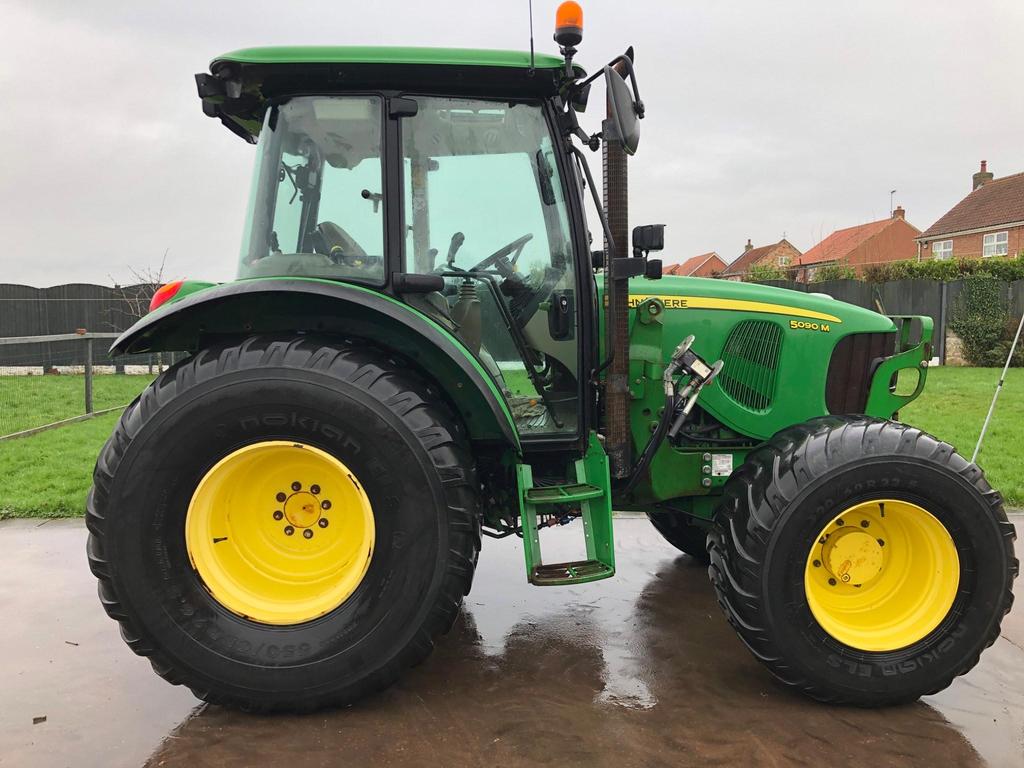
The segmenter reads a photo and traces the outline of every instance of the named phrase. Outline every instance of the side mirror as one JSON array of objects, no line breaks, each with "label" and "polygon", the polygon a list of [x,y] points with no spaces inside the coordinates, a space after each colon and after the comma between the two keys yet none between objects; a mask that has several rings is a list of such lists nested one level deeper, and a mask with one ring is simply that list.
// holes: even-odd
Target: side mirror
[{"label": "side mirror", "polygon": [[635,154],[639,140],[639,114],[630,89],[621,75],[610,66],[605,66],[604,72],[609,110],[624,151],[629,155]]},{"label": "side mirror", "polygon": [[646,253],[652,251],[660,251],[664,249],[664,233],[665,225],[661,224],[636,226],[632,232],[632,246],[634,251],[634,255],[639,256],[641,252]]}]

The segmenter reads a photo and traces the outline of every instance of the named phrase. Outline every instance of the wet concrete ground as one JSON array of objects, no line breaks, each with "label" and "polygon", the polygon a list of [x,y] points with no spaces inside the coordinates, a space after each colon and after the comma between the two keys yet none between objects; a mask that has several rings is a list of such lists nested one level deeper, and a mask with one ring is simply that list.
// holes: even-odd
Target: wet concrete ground
[{"label": "wet concrete ground", "polygon": [[[941,694],[907,707],[873,711],[821,706],[779,688],[749,655],[720,615],[704,570],[666,545],[643,518],[616,520],[618,577],[570,589],[542,589],[526,585],[519,542],[487,540],[466,612],[432,657],[394,688],[353,708],[299,717],[255,717],[199,704],[186,690],[163,683],[125,647],[99,606],[84,555],[85,526],[76,521],[0,523],[0,556],[4,565],[0,608],[0,766],[321,766],[519,766],[844,765],[1024,766],[1024,616],[1018,611],[1004,621],[1004,633],[975,670]],[[573,527],[545,533],[546,557],[575,542],[581,531]]]}]

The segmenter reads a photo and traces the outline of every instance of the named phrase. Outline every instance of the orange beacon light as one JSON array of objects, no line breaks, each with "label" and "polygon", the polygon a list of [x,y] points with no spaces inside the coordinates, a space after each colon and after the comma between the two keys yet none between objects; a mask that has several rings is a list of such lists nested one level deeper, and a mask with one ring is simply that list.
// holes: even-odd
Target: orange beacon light
[{"label": "orange beacon light", "polygon": [[562,47],[574,47],[582,41],[583,29],[583,12],[580,5],[572,0],[568,0],[559,5],[556,12],[554,40]]}]

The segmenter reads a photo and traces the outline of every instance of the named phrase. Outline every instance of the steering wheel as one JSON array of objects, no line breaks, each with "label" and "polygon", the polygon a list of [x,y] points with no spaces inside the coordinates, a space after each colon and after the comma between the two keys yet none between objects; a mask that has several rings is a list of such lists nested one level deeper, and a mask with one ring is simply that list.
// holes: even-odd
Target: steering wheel
[{"label": "steering wheel", "polygon": [[315,232],[319,241],[316,249],[328,257],[332,263],[348,266],[359,267],[363,266],[372,260],[364,249],[352,236],[336,223],[329,221],[324,221],[317,225]]},{"label": "steering wheel", "polygon": [[[533,233],[528,233],[510,242],[482,260],[468,271],[473,272],[483,271],[489,267],[494,266],[503,278],[507,278],[515,272],[515,266],[526,244],[533,239]],[[508,258],[509,254],[514,254],[511,259]]]}]

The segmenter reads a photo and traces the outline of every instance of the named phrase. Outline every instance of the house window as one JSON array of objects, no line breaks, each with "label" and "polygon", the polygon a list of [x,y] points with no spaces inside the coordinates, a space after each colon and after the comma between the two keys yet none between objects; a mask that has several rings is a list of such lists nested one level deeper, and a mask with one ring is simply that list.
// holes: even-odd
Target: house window
[{"label": "house window", "polygon": [[789,256],[779,256],[778,261],[778,265],[781,267],[789,267],[791,259]]},{"label": "house window", "polygon": [[937,241],[932,244],[932,248],[933,258],[938,259],[950,259],[952,256],[953,248],[953,244],[952,240],[945,240],[943,241]]},{"label": "house window", "polygon": [[985,234],[983,241],[983,256],[988,257],[996,255],[1007,255],[1008,251],[1008,232],[1004,232]]}]

